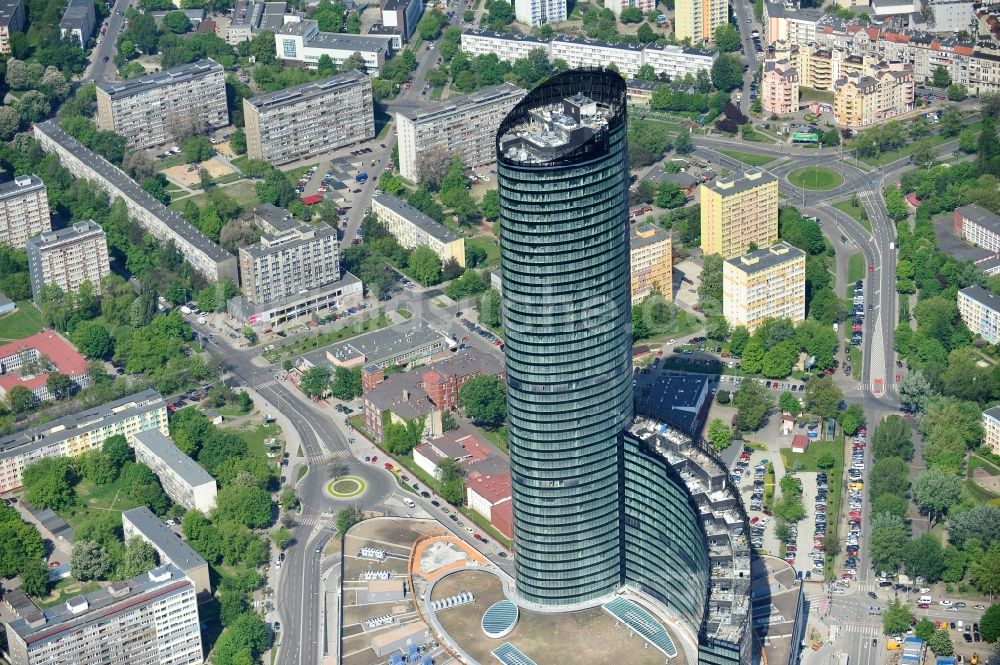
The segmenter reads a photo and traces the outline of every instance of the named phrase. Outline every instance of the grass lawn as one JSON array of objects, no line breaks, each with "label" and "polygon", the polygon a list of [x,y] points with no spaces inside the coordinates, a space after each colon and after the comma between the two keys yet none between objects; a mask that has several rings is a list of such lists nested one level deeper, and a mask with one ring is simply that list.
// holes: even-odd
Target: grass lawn
[{"label": "grass lawn", "polygon": [[429,96],[431,100],[440,100],[442,96],[444,90],[444,86],[433,86],[430,92]]},{"label": "grass lawn", "polygon": [[965,490],[973,500],[983,503],[992,502],[996,500],[1000,500],[1000,495],[994,493],[982,487],[970,479],[967,479],[964,484]]},{"label": "grass lawn", "polygon": [[284,346],[278,348],[263,355],[272,363],[290,357],[330,344],[341,341],[369,332],[384,328],[389,325],[388,317],[381,312],[376,319],[365,319],[360,325],[360,329],[353,321],[344,327]]},{"label": "grass lawn", "polygon": [[129,499],[125,491],[125,485],[122,478],[112,483],[105,485],[97,485],[87,480],[81,480],[76,487],[77,506],[69,509],[59,511],[59,515],[75,529],[85,517],[95,511],[106,511],[118,514],[124,511],[137,507],[141,504]]},{"label": "grass lawn", "polygon": [[[861,161],[873,166],[880,166],[903,158],[913,154],[917,141],[910,141],[899,149],[882,153],[874,157],[862,158]],[[929,141],[931,146],[937,146],[947,142],[955,140],[958,137],[946,137],[936,134],[920,139]],[[964,127],[978,133],[981,127],[981,123],[977,122]]]},{"label": "grass lawn", "polygon": [[800,101],[817,101],[833,103],[834,99],[834,93],[830,91],[815,90],[815,89],[804,87],[799,87],[800,97]]},{"label": "grass lawn", "polygon": [[[839,435],[833,441],[812,441],[804,453],[793,453],[790,448],[782,448],[780,451],[786,470],[796,469],[804,471],[817,472],[822,470],[817,465],[817,461],[822,454],[829,453],[835,461],[833,468],[827,470],[829,491],[827,504],[828,524],[828,542],[837,542],[840,519],[841,504],[845,489],[843,485],[844,477],[845,443],[843,435]],[[828,548],[826,553],[825,578],[829,580],[834,578],[834,562],[837,552]]]},{"label": "grass lawn", "polygon": [[850,346],[849,353],[850,362],[852,366],[852,378],[856,380],[861,380],[862,365],[863,359],[862,352],[858,347]]},{"label": "grass lawn", "polygon": [[[255,188],[255,184],[247,179],[242,179],[230,185],[218,188],[236,200],[243,208],[251,208],[259,203]],[[207,193],[203,193],[195,195],[176,199],[172,201],[169,207],[178,211],[182,210],[185,202],[191,200],[200,207],[203,205],[207,198]]]},{"label": "grass lawn", "polygon": [[[866,275],[866,263],[863,255],[859,252],[851,255],[849,259],[847,279],[852,285],[859,280],[863,280]],[[851,289],[853,294],[853,285]]]},{"label": "grass lawn", "polygon": [[408,320],[412,317],[412,313],[408,310],[404,309],[399,309],[395,311],[401,318]]},{"label": "grass lawn", "polygon": [[44,609],[52,607],[73,597],[99,590],[102,586],[96,582],[80,582],[73,578],[69,577],[58,581],[52,588],[49,596],[41,599],[37,598],[33,599],[35,603],[40,609]]},{"label": "grass lawn", "polygon": [[770,137],[755,130],[751,130],[744,134],[741,135],[743,140],[752,142],[765,143],[773,143],[773,138]]},{"label": "grass lawn", "polygon": [[479,267],[491,267],[499,265],[500,251],[499,246],[488,236],[481,235],[471,238],[467,238],[465,242],[467,246],[475,246],[485,251],[487,256],[485,265]]},{"label": "grass lawn", "polygon": [[773,157],[769,156],[737,151],[723,150],[719,150],[718,152],[751,166],[762,166],[774,161]]},{"label": "grass lawn", "polygon": [[319,167],[319,163],[315,164],[309,164],[296,167],[284,172],[291,182],[295,183],[301,178],[306,177],[306,172],[313,166]]},{"label": "grass lawn", "polygon": [[872,231],[872,226],[862,205],[855,207],[851,205],[851,201],[843,201],[833,205],[833,207],[843,212],[851,217],[871,233]]},{"label": "grass lawn", "polygon": [[968,465],[968,477],[972,478],[975,469],[984,469],[989,475],[1000,475],[1000,468],[989,461],[975,454],[969,456]]},{"label": "grass lawn", "polygon": [[842,185],[844,181],[843,176],[835,171],[825,167],[807,167],[790,172],[788,178],[790,183],[794,186],[803,188],[809,190],[824,190],[833,189]]},{"label": "grass lawn", "polygon": [[21,339],[40,332],[43,327],[39,310],[30,301],[19,301],[17,305],[17,311],[0,317],[0,343]]},{"label": "grass lawn", "polygon": [[241,427],[231,429],[237,434],[247,443],[250,452],[255,455],[266,456],[267,449],[264,442],[267,438],[274,437],[281,441],[281,430],[279,426],[273,423],[268,425],[248,423]]}]

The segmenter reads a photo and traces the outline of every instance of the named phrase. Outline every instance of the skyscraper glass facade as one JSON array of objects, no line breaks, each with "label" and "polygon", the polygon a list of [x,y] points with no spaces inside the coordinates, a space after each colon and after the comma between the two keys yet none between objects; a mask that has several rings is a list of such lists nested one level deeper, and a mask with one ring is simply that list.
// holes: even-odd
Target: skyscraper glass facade
[{"label": "skyscraper glass facade", "polygon": [[518,593],[527,600],[546,605],[572,605],[605,596],[617,590],[624,578],[622,553],[623,433],[633,419],[627,198],[626,85],[619,75],[610,72],[577,70],[558,75],[531,92],[504,120],[498,133],[498,179],[501,207],[500,226],[509,428]]}]

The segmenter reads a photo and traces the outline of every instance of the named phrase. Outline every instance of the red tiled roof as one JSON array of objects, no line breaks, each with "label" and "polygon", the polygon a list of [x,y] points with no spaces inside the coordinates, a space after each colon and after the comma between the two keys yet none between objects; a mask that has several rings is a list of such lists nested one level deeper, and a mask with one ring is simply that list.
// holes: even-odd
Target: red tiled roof
[{"label": "red tiled roof", "polygon": [[921,202],[916,196],[915,193],[911,192],[905,198],[908,203],[915,208],[919,206]]},{"label": "red tiled roof", "polygon": [[305,196],[300,199],[304,205],[315,205],[320,203],[323,201],[323,197],[318,195],[313,195],[309,196]]},{"label": "red tiled roof", "polygon": [[[34,349],[49,359],[59,373],[72,377],[84,374],[87,369],[86,360],[69,342],[55,332],[44,331],[35,335],[0,346],[0,358],[5,358],[27,349]],[[0,385],[6,392],[16,385],[21,385],[31,390],[39,387],[46,382],[48,374],[41,374],[25,381],[15,372],[0,376]]]},{"label": "red tiled roof", "polygon": [[792,449],[800,449],[805,450],[808,445],[809,441],[808,437],[802,434],[793,436],[792,445]]},{"label": "red tiled roof", "polygon": [[471,480],[467,482],[467,487],[487,501],[494,505],[502,501],[510,499],[512,494],[511,477],[509,472],[498,476],[482,476]]}]

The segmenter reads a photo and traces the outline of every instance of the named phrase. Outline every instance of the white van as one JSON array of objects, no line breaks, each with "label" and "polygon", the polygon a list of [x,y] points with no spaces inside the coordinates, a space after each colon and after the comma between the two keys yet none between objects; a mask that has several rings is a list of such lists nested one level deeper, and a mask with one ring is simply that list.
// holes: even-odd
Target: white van
[{"label": "white van", "polygon": [[407,497],[403,499],[404,504],[409,507],[411,508],[415,508],[416,504],[413,500]]},{"label": "white van", "polygon": [[928,604],[932,602],[932,597],[929,595],[923,595],[919,597],[919,602],[922,603],[928,603]]}]

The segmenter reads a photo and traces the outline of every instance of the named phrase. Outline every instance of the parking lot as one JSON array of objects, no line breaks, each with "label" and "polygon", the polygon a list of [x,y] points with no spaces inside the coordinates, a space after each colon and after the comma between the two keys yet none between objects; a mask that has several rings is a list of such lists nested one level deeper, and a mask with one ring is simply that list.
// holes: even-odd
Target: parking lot
[{"label": "parking lot", "polygon": [[852,445],[852,455],[850,463],[845,463],[848,467],[845,471],[848,481],[847,516],[847,529],[844,540],[847,556],[844,562],[844,567],[838,583],[842,588],[857,578],[858,555],[862,533],[862,517],[864,505],[864,471],[867,430],[863,427],[854,438]]}]

